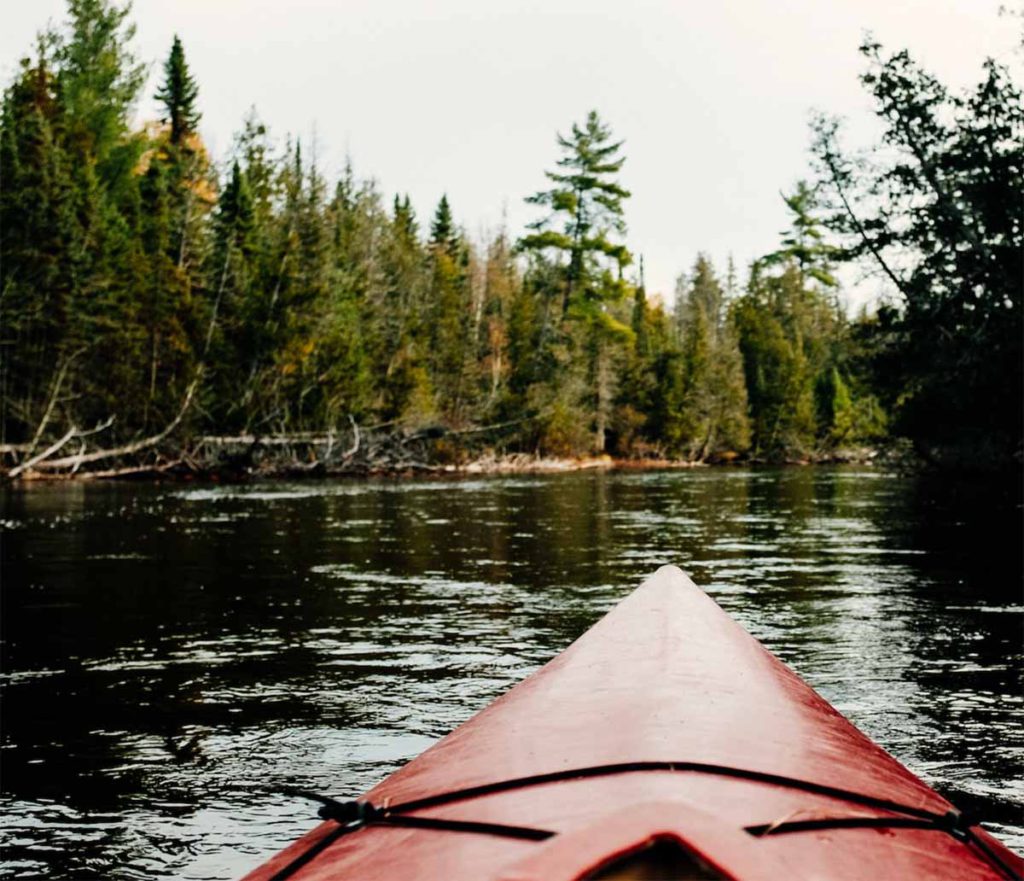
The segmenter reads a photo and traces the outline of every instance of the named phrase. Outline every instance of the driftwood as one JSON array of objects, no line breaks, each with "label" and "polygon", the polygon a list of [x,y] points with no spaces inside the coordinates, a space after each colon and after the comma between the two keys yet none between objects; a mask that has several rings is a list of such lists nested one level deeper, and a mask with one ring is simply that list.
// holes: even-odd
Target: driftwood
[{"label": "driftwood", "polygon": [[217,447],[254,445],[267,447],[295,445],[326,445],[333,439],[333,433],[300,432],[270,435],[251,434],[233,435],[204,435],[195,439],[196,446],[213,446]]},{"label": "driftwood", "polygon": [[[82,431],[73,426],[61,437],[40,453],[21,464],[11,469],[8,476],[13,479],[37,466],[44,467],[48,458],[58,452],[70,441],[77,438],[82,438],[103,431],[113,423],[113,416],[91,429]],[[79,457],[72,457],[72,461],[77,461],[80,466]]]},{"label": "driftwood", "polygon": [[[37,470],[59,470],[70,467],[76,470],[83,464],[119,457],[131,455],[156,446],[169,436],[178,426],[186,414],[191,403],[198,385],[198,379],[190,385],[178,414],[163,430],[156,434],[115,448],[102,449],[87,453],[81,452],[73,456],[57,459],[39,458],[30,466]],[[25,470],[29,463],[11,471],[9,476],[13,477]]]},{"label": "driftwood", "polygon": [[349,415],[352,439],[348,448],[338,449],[339,433],[334,429],[324,432],[298,432],[265,436],[251,433],[235,435],[207,435],[198,437],[189,453],[200,470],[244,474],[342,475],[405,472],[430,472],[451,470],[449,465],[439,462],[435,442],[446,437],[458,438],[460,449],[467,444],[479,445],[481,437],[527,421],[521,419],[489,425],[451,429],[441,425],[428,426],[414,430],[403,429],[392,423],[383,423],[363,428]]},{"label": "driftwood", "polygon": [[[12,480],[31,472],[60,471],[71,468],[71,474],[77,473],[82,465],[110,459],[128,457],[157,447],[176,431],[188,412],[204,375],[206,361],[211,345],[225,288],[233,246],[229,244],[226,252],[217,293],[207,328],[202,353],[177,415],[159,433],[113,448],[100,449],[87,453],[84,442],[77,455],[55,459],[51,458],[73,439],[96,433],[112,424],[114,417],[92,430],[82,431],[73,426],[39,455],[31,455],[40,440],[51,417],[68,369],[73,361],[87,350],[83,348],[70,354],[58,371],[51,388],[46,407],[33,438],[24,452],[28,458],[7,472],[7,477]],[[12,452],[5,449],[3,453]],[[179,257],[184,255],[183,249]]]},{"label": "driftwood", "polygon": [[46,457],[51,455],[76,436],[82,436],[73,427],[61,438],[45,450],[40,456],[32,457],[39,444],[50,421],[68,370],[75,359],[85,352],[86,348],[80,348],[65,358],[59,367],[51,385],[44,411],[38,423],[32,439],[28,442],[15,444],[0,444],[0,456],[11,454],[24,454],[29,457],[29,462],[17,466],[22,470]]},{"label": "driftwood", "polygon": [[77,473],[72,472],[52,473],[33,471],[25,475],[26,480],[46,482],[64,480],[72,476],[77,480],[86,481],[110,479],[156,476],[177,472],[185,473],[195,471],[184,458],[170,461],[148,464],[141,463],[124,467],[101,470],[88,470]]},{"label": "driftwood", "polygon": [[46,407],[33,437],[28,446],[28,454],[34,451],[41,439],[52,414],[69,367],[77,357],[84,353],[85,349],[81,348],[66,358],[60,367],[52,384]]},{"label": "driftwood", "polygon": [[[175,435],[192,403],[199,383],[199,376],[187,392],[177,415],[158,433],[120,446],[88,450],[83,440],[76,454],[58,456],[69,444],[109,427],[112,419],[85,432],[73,427],[41,451],[6,472],[9,479],[75,477],[93,479],[176,473],[210,474],[237,478],[275,474],[327,475],[451,471],[453,460],[467,465],[473,448],[478,456],[488,452],[483,439],[527,420],[521,419],[484,426],[470,426],[454,429],[438,424],[409,431],[389,422],[362,428],[351,414],[348,418],[348,430],[307,431],[279,434],[202,435],[197,437]],[[118,459],[110,468],[90,469],[91,464]],[[458,441],[442,450],[436,442],[449,436]],[[351,430],[351,441],[346,446],[339,442]]]},{"label": "driftwood", "polygon": [[23,443],[6,443],[0,444],[0,456],[30,452],[33,448],[31,443],[25,442]]}]

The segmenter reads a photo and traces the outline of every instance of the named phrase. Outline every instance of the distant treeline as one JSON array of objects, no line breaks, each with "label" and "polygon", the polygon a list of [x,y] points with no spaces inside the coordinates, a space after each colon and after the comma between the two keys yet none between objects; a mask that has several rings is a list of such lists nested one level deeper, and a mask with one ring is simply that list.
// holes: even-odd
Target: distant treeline
[{"label": "distant treeline", "polygon": [[[434,429],[433,455],[457,461],[473,448],[567,456],[607,453],[624,457],[791,458],[906,436],[935,461],[1008,462],[1021,454],[1022,98],[1002,68],[990,62],[976,91],[954,97],[903,53],[888,56],[870,40],[861,48],[870,63],[863,79],[884,125],[883,149],[858,158],[839,149],[837,122],[823,117],[814,123],[814,183],[800,182],[786,199],[792,225],[774,250],[738,274],[700,255],[679,282],[672,307],[645,292],[642,265],[627,248],[622,144],[594,111],[562,137],[545,188],[530,196],[538,220],[517,237],[502,229],[485,241],[471,241],[457,224],[446,197],[423,219],[404,196],[391,199],[348,166],[331,178],[296,140],[278,148],[254,112],[245,120],[223,167],[212,161],[199,136],[199,90],[176,37],[157,93],[164,117],[137,129],[131,119],[146,77],[132,50],[128,9],[106,0],[70,0],[67,27],[44,34],[4,93],[0,142],[0,402],[6,464],[131,461],[201,435],[267,436],[331,432],[351,425],[403,433]],[[855,259],[889,280],[893,301],[851,320],[843,311],[833,269]]]}]

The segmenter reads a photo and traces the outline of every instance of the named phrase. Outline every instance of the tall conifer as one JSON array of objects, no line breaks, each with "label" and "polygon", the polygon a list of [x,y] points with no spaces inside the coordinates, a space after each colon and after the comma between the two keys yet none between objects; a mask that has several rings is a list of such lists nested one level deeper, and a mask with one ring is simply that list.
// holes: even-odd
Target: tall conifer
[{"label": "tall conifer", "polygon": [[188,67],[183,47],[179,37],[175,34],[169,55],[164,65],[164,81],[155,96],[163,106],[165,114],[164,121],[170,124],[170,142],[178,147],[188,135],[195,132],[200,116],[196,103],[198,95],[198,86]]}]

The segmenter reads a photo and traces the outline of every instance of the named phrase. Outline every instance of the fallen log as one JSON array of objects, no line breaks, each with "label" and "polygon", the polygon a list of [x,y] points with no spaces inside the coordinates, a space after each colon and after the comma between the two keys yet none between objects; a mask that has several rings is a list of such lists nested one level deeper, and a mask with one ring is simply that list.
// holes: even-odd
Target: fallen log
[{"label": "fallen log", "polygon": [[[58,470],[71,467],[77,468],[84,464],[111,458],[130,455],[155,446],[168,437],[182,421],[190,405],[198,385],[197,379],[189,388],[181,408],[173,420],[159,433],[116,448],[100,449],[87,454],[83,453],[58,459],[45,459],[37,461],[32,465],[34,470]],[[9,476],[13,478],[25,470],[23,466],[21,470],[13,469]]]},{"label": "fallen log", "polygon": [[[70,441],[77,438],[82,438],[103,431],[113,423],[114,419],[110,418],[91,429],[83,431],[73,426],[60,438],[40,453],[21,464],[11,469],[8,475],[13,480],[23,473],[42,465],[48,457],[53,455],[65,446]],[[72,463],[77,462],[79,457],[69,457]]]}]

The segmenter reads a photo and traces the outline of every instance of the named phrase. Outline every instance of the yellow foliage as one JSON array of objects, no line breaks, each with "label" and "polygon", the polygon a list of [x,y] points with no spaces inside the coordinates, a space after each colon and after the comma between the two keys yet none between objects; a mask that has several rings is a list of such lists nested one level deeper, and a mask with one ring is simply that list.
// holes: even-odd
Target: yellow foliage
[{"label": "yellow foliage", "polygon": [[[210,174],[211,164],[209,153],[200,136],[196,132],[186,136],[182,145],[186,154],[190,159],[182,182],[184,187],[192,192],[197,201],[211,207],[218,201],[214,176]],[[132,173],[137,176],[145,175],[154,161],[167,162],[172,158],[170,139],[170,124],[160,121],[148,121],[136,136],[144,139],[150,145],[141,153]]]}]

